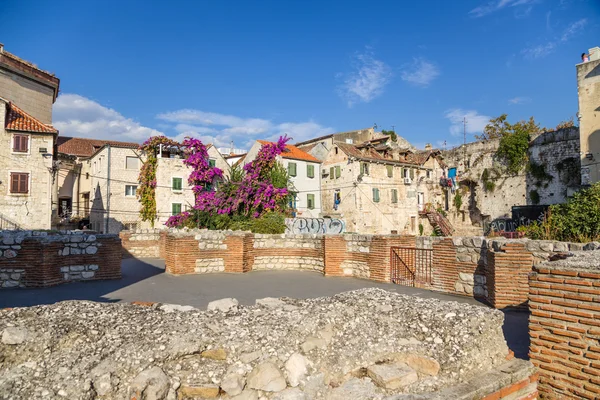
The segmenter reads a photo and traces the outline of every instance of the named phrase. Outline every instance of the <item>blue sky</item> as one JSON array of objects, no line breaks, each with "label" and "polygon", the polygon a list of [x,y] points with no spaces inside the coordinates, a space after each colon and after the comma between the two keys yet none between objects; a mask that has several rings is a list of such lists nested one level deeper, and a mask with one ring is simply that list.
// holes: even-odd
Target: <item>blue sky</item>
[{"label": "blue sky", "polygon": [[344,1],[236,1],[51,1],[20,0],[0,6],[0,40],[8,51],[56,74],[61,80],[61,95],[55,105],[54,123],[63,135],[141,141],[150,135],[160,133],[179,138],[192,134],[221,147],[233,140],[236,147],[248,147],[254,138],[273,138],[286,131],[297,141],[324,134],[374,126],[395,131],[420,147],[429,141],[437,146],[462,143],[462,117],[467,116],[469,137],[481,130],[489,118],[508,112],[511,121],[534,116],[542,125],[553,126],[577,113],[576,65],[582,52],[600,44],[600,0],[477,0],[412,2]]}]

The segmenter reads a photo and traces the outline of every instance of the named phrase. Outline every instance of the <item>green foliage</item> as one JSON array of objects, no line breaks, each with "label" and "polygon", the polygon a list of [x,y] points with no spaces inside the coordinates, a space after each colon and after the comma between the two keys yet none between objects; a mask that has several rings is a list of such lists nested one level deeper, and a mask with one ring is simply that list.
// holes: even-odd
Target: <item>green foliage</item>
[{"label": "green foliage", "polygon": [[270,181],[274,187],[279,188],[288,188],[289,178],[288,171],[280,162],[276,162],[273,167],[270,171]]},{"label": "green foliage", "polygon": [[281,234],[285,232],[285,215],[281,213],[268,212],[258,218],[249,217],[240,215],[217,214],[217,215],[207,212],[195,210],[194,216],[187,221],[185,227],[190,228],[203,228],[211,230],[235,230],[250,231],[254,233],[271,234]]},{"label": "green foliage", "polygon": [[544,220],[540,223],[535,223],[526,227],[522,227],[521,231],[525,233],[527,237],[534,239],[555,240],[577,242],[587,242],[600,240],[600,183],[596,183],[588,189],[577,192],[567,203],[550,206],[548,211],[545,216]]},{"label": "green foliage", "polygon": [[529,193],[532,204],[536,205],[539,204],[540,200],[540,196],[537,190],[534,189],[529,192]]},{"label": "green foliage", "polygon": [[397,135],[394,130],[386,131],[388,130],[382,130],[381,132],[382,134],[390,136],[391,140],[394,142],[398,141],[397,140]]},{"label": "green foliage", "polygon": [[454,198],[453,202],[456,209],[459,210],[461,207],[463,203],[462,202],[462,196],[459,190],[455,195]]},{"label": "green foliage", "polygon": [[[487,168],[485,168],[482,173],[481,179],[483,183],[483,186],[486,192],[493,192],[495,188],[495,182],[494,182],[490,172]],[[496,173],[495,169],[494,172]]]},{"label": "green foliage", "polygon": [[539,187],[546,182],[553,180],[552,176],[546,172],[544,164],[538,164],[534,161],[530,161],[528,165],[528,171],[531,176],[536,180],[535,185]]},{"label": "green foliage", "polygon": [[422,236],[423,236],[424,231],[424,227],[422,223],[419,223],[419,235]]},{"label": "green foliage", "polygon": [[244,172],[242,166],[239,164],[234,164],[230,169],[230,173],[228,178],[227,179],[229,182],[238,183],[242,181],[244,176]]},{"label": "green foliage", "polygon": [[523,120],[511,125],[507,120],[507,114],[502,114],[501,116],[491,119],[484,129],[482,135],[475,135],[476,139],[483,140],[499,139],[505,136],[509,136],[519,132],[526,132],[530,134],[539,132],[545,130],[545,128],[541,128],[535,121],[532,116],[527,122]]},{"label": "green foliage", "polygon": [[447,217],[447,213],[441,206],[437,208],[436,211],[440,214],[445,217]]},{"label": "green foliage", "polygon": [[500,140],[499,146],[496,152],[496,157],[504,163],[507,173],[515,175],[519,173],[528,162],[528,153],[530,136],[530,132],[525,130],[517,130],[513,133],[502,136]]}]

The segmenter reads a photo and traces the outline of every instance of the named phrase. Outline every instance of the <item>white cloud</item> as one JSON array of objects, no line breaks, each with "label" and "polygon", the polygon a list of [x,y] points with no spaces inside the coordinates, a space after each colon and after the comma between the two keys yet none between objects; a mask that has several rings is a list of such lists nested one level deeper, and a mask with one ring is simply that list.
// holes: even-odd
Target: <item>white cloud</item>
[{"label": "white cloud", "polygon": [[276,140],[280,136],[287,134],[295,142],[302,141],[310,138],[324,135],[335,132],[333,128],[323,126],[313,121],[301,122],[290,122],[276,123],[270,120],[258,118],[243,118],[235,116],[189,109],[157,114],[158,119],[175,124],[171,127],[175,132],[175,139],[181,141],[187,136],[199,137],[204,143],[211,143],[218,147],[229,147],[233,140],[235,148],[249,148],[256,139]]},{"label": "white cloud", "polygon": [[482,17],[509,7],[517,7],[521,6],[525,7],[524,10],[520,10],[516,17],[522,17],[528,15],[531,10],[531,5],[539,1],[537,0],[494,0],[473,9],[469,13],[470,16],[476,18]]},{"label": "white cloud", "polygon": [[551,53],[560,45],[569,41],[573,37],[579,34],[586,25],[587,23],[587,19],[583,18],[571,24],[562,32],[560,36],[554,38],[546,43],[526,48],[521,51],[521,54],[526,58],[531,59],[535,59],[543,57]]},{"label": "white cloud", "polygon": [[78,137],[140,142],[153,135],[161,135],[160,131],[144,126],[132,119],[125,117],[115,110],[105,107],[94,101],[76,94],[61,94],[56,101],[53,108],[53,124],[60,132],[61,136],[73,136]]},{"label": "white cloud", "polygon": [[249,148],[256,139],[267,139],[274,140],[286,133],[293,138],[294,142],[333,133],[333,128],[323,126],[311,120],[304,122],[285,122],[277,123],[267,119],[257,118],[244,118],[232,115],[189,109],[185,109],[158,114],[156,118],[161,121],[156,124],[162,130],[157,130],[142,125],[131,118],[127,118],[115,110],[105,107],[94,101],[76,94],[61,94],[54,105],[54,125],[63,136],[69,136],[110,140],[142,142],[151,136],[165,135],[181,142],[187,136],[197,137],[207,144],[211,143],[218,147],[229,147],[232,140],[237,148]]},{"label": "white cloud", "polygon": [[532,100],[531,98],[523,96],[524,97],[515,97],[513,98],[508,100],[508,103],[512,105],[526,104],[531,102]]},{"label": "white cloud", "polygon": [[440,75],[439,69],[435,64],[428,62],[422,58],[414,58],[412,63],[406,66],[402,72],[401,77],[403,80],[415,85],[426,87],[435,79]]},{"label": "white cloud", "polygon": [[385,87],[390,81],[392,76],[391,68],[382,61],[374,58],[371,52],[367,50],[365,53],[360,53],[356,54],[353,60],[353,66],[354,70],[352,73],[339,75],[343,78],[343,82],[338,88],[339,95],[347,101],[349,108],[359,102],[363,102],[367,103],[371,101],[382,94]]},{"label": "white cloud", "polygon": [[484,115],[480,115],[476,110],[465,110],[457,108],[446,111],[444,117],[450,120],[451,125],[449,129],[452,136],[463,136],[463,119],[466,118],[466,132],[469,134],[481,133],[485,127],[490,122],[491,117]]}]

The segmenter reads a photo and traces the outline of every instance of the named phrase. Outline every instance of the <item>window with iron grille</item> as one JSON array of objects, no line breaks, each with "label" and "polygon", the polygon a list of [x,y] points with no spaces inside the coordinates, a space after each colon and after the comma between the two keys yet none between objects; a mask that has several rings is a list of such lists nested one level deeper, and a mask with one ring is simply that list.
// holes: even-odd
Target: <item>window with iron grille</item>
[{"label": "window with iron grille", "polygon": [[10,190],[11,193],[26,194],[28,193],[29,173],[11,173],[10,176],[11,179]]},{"label": "window with iron grille", "polygon": [[27,153],[28,151],[29,137],[30,136],[26,135],[15,134],[14,136],[13,134],[13,152]]}]

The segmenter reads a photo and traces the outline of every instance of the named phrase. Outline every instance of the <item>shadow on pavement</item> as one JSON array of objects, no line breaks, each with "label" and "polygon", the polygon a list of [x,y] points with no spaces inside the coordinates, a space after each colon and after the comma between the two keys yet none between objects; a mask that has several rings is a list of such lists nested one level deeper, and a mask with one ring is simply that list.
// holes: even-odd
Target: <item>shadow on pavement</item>
[{"label": "shadow on pavement", "polygon": [[60,301],[73,300],[85,300],[101,302],[117,302],[121,299],[106,298],[105,295],[157,275],[164,273],[164,264],[157,260],[157,266],[147,262],[151,260],[124,259],[122,263],[122,278],[118,280],[109,280],[68,283],[56,286],[44,288],[29,288],[3,289],[0,293],[0,308],[17,307],[23,307],[55,303]]},{"label": "shadow on pavement", "polygon": [[516,357],[527,360],[529,359],[529,348],[530,344],[529,329],[528,325],[529,321],[529,311],[505,310],[507,311],[503,311],[505,318],[503,326],[503,332],[509,348],[514,352]]}]

